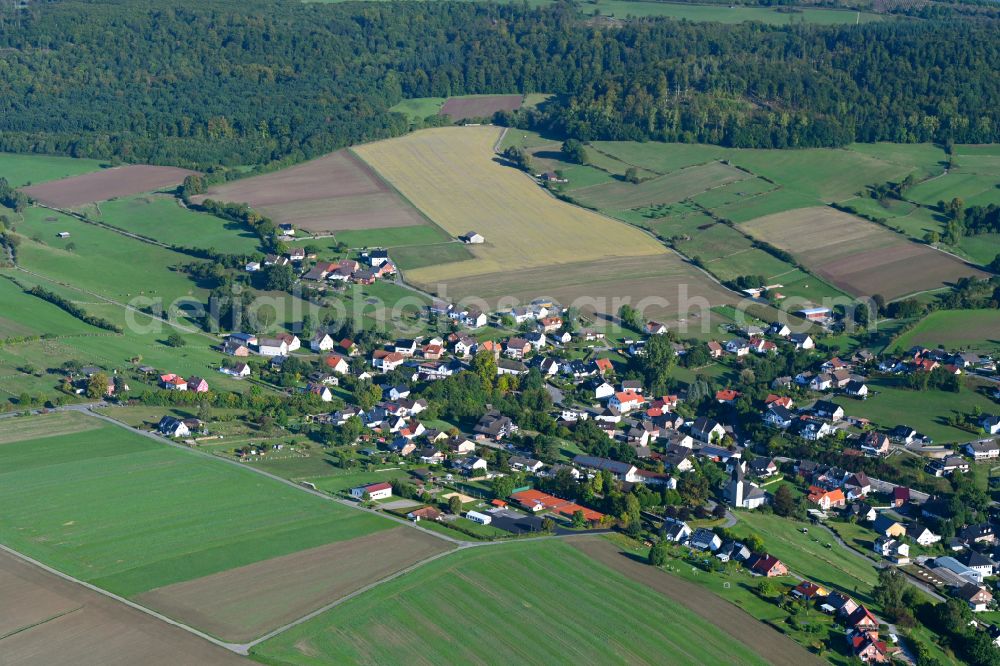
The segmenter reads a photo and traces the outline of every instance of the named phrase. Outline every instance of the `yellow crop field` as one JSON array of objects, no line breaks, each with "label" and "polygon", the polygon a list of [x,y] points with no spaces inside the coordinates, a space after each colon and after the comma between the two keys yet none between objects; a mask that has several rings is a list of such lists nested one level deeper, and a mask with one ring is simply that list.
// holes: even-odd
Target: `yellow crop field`
[{"label": "yellow crop field", "polygon": [[456,237],[474,230],[487,238],[485,244],[470,246],[475,259],[408,270],[406,278],[416,284],[430,285],[480,275],[624,257],[665,255],[667,251],[659,242],[638,229],[553,198],[523,173],[497,162],[492,148],[501,130],[490,126],[434,128],[385,141],[354,147],[354,151],[434,222]]}]

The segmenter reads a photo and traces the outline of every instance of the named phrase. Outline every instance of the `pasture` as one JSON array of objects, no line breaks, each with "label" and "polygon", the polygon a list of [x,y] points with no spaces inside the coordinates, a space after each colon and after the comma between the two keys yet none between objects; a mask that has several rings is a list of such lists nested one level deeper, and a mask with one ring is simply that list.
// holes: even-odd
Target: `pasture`
[{"label": "pasture", "polygon": [[81,159],[59,156],[31,154],[0,153],[0,177],[6,178],[11,186],[19,188],[28,185],[67,178],[80,175],[101,169],[101,164],[98,160],[86,159]]},{"label": "pasture", "polygon": [[51,303],[32,295],[25,293],[21,287],[7,279],[0,279],[0,340],[46,335],[53,336],[92,334],[100,334],[106,332],[81,321]]},{"label": "pasture", "polygon": [[618,257],[652,256],[665,254],[663,246],[638,230],[554,199],[523,174],[498,162],[491,150],[499,134],[495,127],[450,127],[425,130],[402,137],[356,147],[355,151],[432,220],[455,237],[473,229],[487,237],[484,245],[470,247],[475,259],[412,270],[407,279],[425,285],[462,280],[470,276],[514,271]]},{"label": "pasture", "polygon": [[[766,660],[738,642],[728,640],[722,630],[693,616],[680,604],[591,559],[569,545],[551,540],[463,550],[425,565],[414,572],[384,584],[253,648],[252,655],[266,663],[305,664],[338,663],[399,663],[413,661],[415,653],[421,663],[660,663],[666,653],[675,664],[764,664]],[[502,628],[483,618],[503,618]],[[444,635],[462,638],[444,641]]]},{"label": "pasture", "polygon": [[894,346],[896,350],[905,350],[914,345],[921,345],[931,348],[942,346],[949,349],[959,348],[984,353],[996,353],[1000,348],[1000,310],[938,310],[930,313],[915,326],[898,338]]},{"label": "pasture", "polygon": [[346,149],[281,170],[210,187],[207,194],[192,198],[198,203],[206,199],[247,204],[277,223],[287,223],[311,233],[324,233],[347,230],[387,228],[425,224],[426,220],[385,183],[368,167]]},{"label": "pasture", "polygon": [[173,666],[180,663],[219,666],[244,664],[245,660],[230,652],[119,602],[45,571],[6,552],[0,552],[0,588],[3,592],[3,612],[0,616],[0,653],[5,664],[52,664],[65,663],[88,664],[141,663],[147,666]]},{"label": "pasture", "polygon": [[815,274],[848,293],[859,296],[880,293],[889,300],[921,291],[939,289],[961,277],[970,276],[983,277],[984,273],[947,254],[908,240],[900,235],[857,217],[829,208],[817,207],[797,210],[768,216],[741,224],[742,228],[756,238],[788,251]]},{"label": "pasture", "polygon": [[[0,449],[0,541],[57,569],[126,597],[287,554],[369,534],[393,526],[388,521],[316,497],[227,463],[165,445],[108,423],[93,429],[90,416],[74,415],[81,422],[81,432],[52,436],[28,430],[22,434],[29,438],[6,442]],[[25,418],[28,424],[44,429],[52,415]]]},{"label": "pasture", "polygon": [[215,249],[222,252],[236,254],[251,254],[259,250],[259,239],[253,232],[239,225],[208,214],[195,212],[182,206],[174,197],[152,194],[125,198],[103,203],[99,207],[99,213],[90,216],[111,226],[170,245]]},{"label": "pasture", "polygon": [[189,170],[173,167],[141,165],[121,166],[23,188],[30,197],[46,205],[58,208],[71,208],[94,202],[98,202],[120,197],[158,190],[179,185],[187,175],[196,173]]},{"label": "pasture", "polygon": [[635,184],[622,180],[579,189],[573,191],[573,197],[586,205],[601,209],[617,210],[679,202],[711,189],[749,178],[750,174],[719,162],[711,162],[706,164],[687,168]]}]

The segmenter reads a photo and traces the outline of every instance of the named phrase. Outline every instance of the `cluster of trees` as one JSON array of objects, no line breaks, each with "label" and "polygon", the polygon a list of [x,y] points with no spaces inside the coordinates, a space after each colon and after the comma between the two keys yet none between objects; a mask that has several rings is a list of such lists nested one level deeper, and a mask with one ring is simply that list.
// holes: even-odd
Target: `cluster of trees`
[{"label": "cluster of trees", "polygon": [[839,146],[855,140],[990,142],[1000,139],[1000,84],[991,74],[1000,68],[992,19],[958,21],[890,22],[843,26],[694,23],[659,20],[631,21],[611,31],[585,21],[571,3],[533,9],[523,4],[435,3],[343,4],[287,3],[278,10],[267,0],[179,0],[168,7],[117,0],[102,3],[70,0],[34,4],[26,11],[0,14],[0,44],[8,64],[0,96],[0,149],[194,166],[285,163],[306,159],[349,144],[397,135],[409,130],[408,118],[387,110],[402,98],[539,90],[560,94],[549,105],[502,117],[580,141],[607,139],[698,141],[741,147]]},{"label": "cluster of trees", "polygon": [[11,186],[5,177],[0,177],[0,205],[7,207],[19,213],[23,211],[27,206],[29,202],[28,196],[23,192]]}]

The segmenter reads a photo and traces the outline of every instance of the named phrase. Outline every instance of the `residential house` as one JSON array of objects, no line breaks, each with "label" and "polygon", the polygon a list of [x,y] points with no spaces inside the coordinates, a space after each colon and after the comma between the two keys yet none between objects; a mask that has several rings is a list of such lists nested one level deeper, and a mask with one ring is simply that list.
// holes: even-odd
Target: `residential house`
[{"label": "residential house", "polygon": [[810,581],[804,580],[790,591],[791,596],[809,601],[825,598],[829,595],[829,591],[825,588]]},{"label": "residential house", "polygon": [[665,540],[677,543],[682,543],[688,539],[692,533],[692,529],[684,522],[670,518],[665,518],[663,528],[663,536]]},{"label": "residential house", "polygon": [[285,340],[278,338],[262,338],[258,340],[257,350],[259,355],[267,357],[272,357],[287,356],[289,352],[288,344]]},{"label": "residential house", "polygon": [[498,410],[491,410],[482,416],[475,426],[473,431],[479,439],[490,439],[497,441],[517,430],[517,427],[510,418],[503,415]]},{"label": "residential house", "polygon": [[984,578],[993,576],[997,568],[997,563],[991,559],[988,555],[975,551],[970,551],[966,557],[965,565],[980,573]]},{"label": "residential house", "polygon": [[906,536],[921,546],[927,547],[940,542],[942,537],[934,532],[924,525],[919,523],[909,523],[906,527]]},{"label": "residential house", "polygon": [[871,522],[875,520],[878,515],[873,506],[865,502],[854,502],[846,507],[844,513],[845,518],[855,517],[858,521]]},{"label": "residential house", "polygon": [[251,372],[250,367],[245,363],[239,363],[231,367],[221,367],[219,371],[234,377],[245,377],[250,376]]},{"label": "residential house", "polygon": [[873,550],[882,556],[891,560],[897,564],[905,564],[909,562],[909,545],[894,538],[884,536],[880,536],[875,541],[873,545]]},{"label": "residential house", "polygon": [[161,387],[168,390],[183,391],[188,391],[188,382],[184,378],[172,373],[160,376],[160,383]]},{"label": "residential house", "polygon": [[733,389],[724,389],[716,392],[715,398],[718,403],[723,404],[732,404],[741,394],[740,392]]},{"label": "residential house", "polygon": [[895,486],[892,494],[893,496],[892,503],[894,507],[899,508],[907,504],[911,499],[909,487]]},{"label": "residential house", "polygon": [[795,419],[795,414],[790,410],[777,404],[771,404],[764,412],[762,417],[764,422],[771,426],[783,429],[790,427]]},{"label": "residential house", "polygon": [[833,508],[842,508],[846,506],[846,498],[842,490],[838,488],[832,490],[828,490],[817,486],[810,486],[809,491],[808,500],[821,508],[822,510],[827,511]]},{"label": "residential house", "polygon": [[714,552],[720,548],[722,544],[721,538],[709,529],[703,528],[699,528],[694,530],[688,539],[688,545],[698,550]]},{"label": "residential house", "polygon": [[620,391],[611,396],[608,401],[608,406],[616,409],[623,414],[627,413],[636,409],[645,401],[641,394],[630,391]]},{"label": "residential house", "polygon": [[519,471],[525,471],[534,474],[539,472],[545,465],[539,460],[518,456],[514,456],[509,459],[509,464],[512,469]]},{"label": "residential house", "polygon": [[964,447],[965,452],[969,455],[973,457],[975,461],[994,459],[1000,457],[1000,440],[993,440],[986,442],[975,442],[967,443]]},{"label": "residential house", "polygon": [[988,589],[988,588],[971,583],[968,583],[955,593],[956,598],[966,602],[973,612],[983,612],[987,611],[994,597]]},{"label": "residential house", "polygon": [[818,441],[832,434],[835,431],[829,423],[815,419],[809,418],[800,418],[793,422],[790,429],[793,433],[809,441]]},{"label": "residential house", "polygon": [[350,369],[350,365],[345,357],[337,354],[330,354],[324,358],[324,365],[332,372],[343,375],[349,373]]},{"label": "residential house", "polygon": [[889,438],[885,434],[874,431],[867,432],[862,440],[861,449],[866,455],[873,456],[883,456],[887,454],[890,448]]},{"label": "residential house", "polygon": [[430,506],[426,506],[408,513],[407,518],[414,522],[418,522],[422,520],[431,521],[440,521],[443,515],[442,512],[435,508]]},{"label": "residential house", "polygon": [[683,473],[693,469],[692,453],[692,449],[687,447],[668,444],[665,449],[665,452],[660,456],[665,467],[673,471]]},{"label": "residential house", "polygon": [[957,532],[956,536],[964,542],[968,544],[979,543],[987,543],[991,544],[996,542],[996,538],[992,524],[988,523],[969,525],[962,528]]},{"label": "residential house", "polygon": [[521,359],[531,352],[531,344],[524,338],[515,337],[510,339],[505,343],[504,353],[508,356],[515,359]]},{"label": "residential house", "polygon": [[932,460],[928,466],[928,471],[938,477],[942,477],[949,476],[955,473],[967,473],[969,470],[969,462],[960,456],[948,456],[944,458]]},{"label": "residential house", "polygon": [[747,340],[736,338],[726,342],[724,347],[727,352],[733,354],[738,357],[744,356],[750,353],[750,346]]},{"label": "residential house", "polygon": [[812,406],[811,410],[817,417],[834,421],[838,421],[844,419],[844,411],[842,407],[832,402],[825,400],[819,400]]},{"label": "residential house", "polygon": [[789,340],[794,346],[796,350],[809,350],[815,348],[815,342],[808,334],[802,333],[793,333],[789,335]]},{"label": "residential house", "polygon": [[844,387],[845,394],[860,399],[866,399],[869,392],[868,386],[862,381],[851,379]]},{"label": "residential house", "polygon": [[774,460],[770,458],[759,457],[748,463],[747,471],[753,476],[760,479],[768,478],[777,473],[778,467]]},{"label": "residential house", "polygon": [[857,472],[848,477],[843,484],[844,489],[847,495],[851,499],[856,499],[866,497],[871,491],[871,483],[865,472]]},{"label": "residential house", "polygon": [[655,321],[651,321],[646,324],[645,329],[647,335],[662,335],[667,333],[667,326],[661,323]]},{"label": "residential house", "polygon": [[206,380],[196,376],[188,377],[187,384],[187,390],[196,393],[204,393],[209,391],[209,386]]},{"label": "residential house", "polygon": [[317,332],[310,341],[310,347],[313,352],[323,352],[332,350],[335,344],[333,339],[329,334],[322,332]]},{"label": "residential house", "polygon": [[906,527],[901,523],[895,520],[886,514],[882,513],[876,518],[872,527],[874,531],[885,537],[900,538],[906,534]]},{"label": "residential house", "polygon": [[784,576],[788,574],[787,567],[777,558],[771,555],[764,553],[753,554],[747,561],[747,567],[752,574],[768,577]]},{"label": "residential house", "polygon": [[723,349],[722,345],[715,341],[709,341],[707,344],[708,352],[710,357],[715,359],[720,358],[723,354],[724,349]]},{"label": "residential house", "polygon": [[191,434],[189,428],[184,420],[169,416],[164,416],[158,424],[157,429],[160,434],[171,437],[187,437]]},{"label": "residential house", "polygon": [[385,350],[378,350],[373,353],[372,363],[375,368],[383,372],[387,373],[397,368],[405,363],[406,358],[403,354],[394,351],[390,352]]},{"label": "residential house", "polygon": [[772,393],[765,398],[765,406],[776,405],[791,410],[795,404],[791,397],[777,395]]},{"label": "residential house", "polygon": [[579,467],[592,470],[607,471],[611,472],[618,480],[631,483],[635,483],[642,482],[642,478],[637,473],[638,470],[635,465],[605,458],[582,455],[576,455],[573,460],[573,464]]},{"label": "residential house", "polygon": [[699,417],[692,423],[690,434],[699,441],[709,443],[721,440],[726,434],[725,428],[719,422],[703,417]]},{"label": "residential house", "polygon": [[750,549],[742,543],[730,540],[728,540],[723,543],[715,554],[716,558],[723,562],[733,561],[744,562],[752,556]]},{"label": "residential house", "polygon": [[990,435],[1000,434],[1000,416],[994,415],[983,415],[978,424]]}]

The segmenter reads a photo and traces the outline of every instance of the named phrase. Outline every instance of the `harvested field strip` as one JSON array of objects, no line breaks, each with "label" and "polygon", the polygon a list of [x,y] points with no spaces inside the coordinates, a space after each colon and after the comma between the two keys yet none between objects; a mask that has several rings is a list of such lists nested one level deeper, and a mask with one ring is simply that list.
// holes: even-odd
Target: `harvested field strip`
[{"label": "harvested field strip", "polygon": [[807,268],[836,287],[856,296],[879,293],[889,299],[926,290],[941,288],[961,277],[969,276],[984,277],[985,273],[948,254],[917,243],[868,221],[830,208],[818,207],[790,211],[760,218],[743,224],[741,228],[753,236],[791,253]]},{"label": "harvested field strip", "polygon": [[443,540],[412,528],[401,526],[392,529],[259,562],[227,571],[153,590],[135,597],[139,603],[229,642],[247,642],[428,557],[447,551],[452,546]]},{"label": "harvested field strip", "polygon": [[0,661],[7,666],[38,664],[120,664],[141,663],[145,666],[175,666],[179,664],[196,664],[203,666],[246,664],[245,660],[190,633],[98,593],[52,574],[4,551],[0,551],[0,597],[3,601],[0,623]]},{"label": "harvested field strip", "polygon": [[253,655],[269,663],[404,663],[427,664],[452,663],[495,664],[532,663],[619,664],[662,663],[666,654],[671,664],[762,664],[767,662],[742,645],[728,639],[722,630],[693,616],[680,604],[658,594],[558,541],[547,540],[461,550],[369,591],[254,648]]},{"label": "harvested field strip", "polygon": [[53,437],[83,432],[96,429],[101,427],[101,422],[74,412],[59,412],[48,416],[43,419],[9,417],[0,422],[0,444],[7,444],[45,437]]},{"label": "harvested field strip", "polygon": [[681,604],[707,621],[721,628],[742,644],[752,649],[776,666],[800,666],[804,664],[822,664],[823,662],[790,639],[758,621],[738,607],[694,584],[654,568],[643,562],[639,562],[620,550],[615,544],[603,538],[587,537],[568,541],[569,543],[590,557],[650,589],[654,590]]},{"label": "harvested field strip", "polygon": [[615,257],[665,254],[666,250],[653,239],[636,229],[554,199],[522,173],[500,163],[491,149],[499,134],[495,127],[448,127],[421,131],[396,139],[358,146],[354,150],[432,220],[456,237],[473,229],[485,236],[487,244],[470,248],[477,259],[420,269],[407,277],[424,284],[459,279],[470,276]]},{"label": "harvested field strip", "polygon": [[34,199],[44,204],[59,208],[70,208],[89,203],[142,193],[179,185],[186,176],[196,172],[180,168],[146,165],[130,165],[104,170],[24,188],[25,192]]},{"label": "harvested field strip", "polygon": [[308,231],[317,232],[409,226],[426,224],[426,220],[390,188],[365,164],[346,149],[283,170],[235,181],[210,188],[207,194],[194,199],[198,202],[208,198],[222,201],[245,203],[279,223],[288,223]]},{"label": "harvested field strip", "polygon": [[[538,297],[551,297],[567,307],[575,303],[582,310],[614,315],[622,303],[628,302],[637,307],[645,298],[654,299],[646,310],[647,318],[677,313],[686,298],[693,300],[703,298],[713,305],[736,302],[736,296],[710,279],[676,255],[671,253],[660,256],[611,259],[562,265],[556,270],[541,268],[498,274],[470,277],[444,286],[434,283],[425,283],[426,288],[438,291],[440,296],[456,299],[483,299],[488,309],[493,309],[500,300],[509,297],[523,301]],[[416,270],[407,273],[407,280],[414,280],[424,271]],[[694,302],[692,310],[697,310],[698,302]]]},{"label": "harvested field strip", "polygon": [[447,100],[440,109],[439,114],[451,116],[455,120],[460,120],[468,118],[477,118],[490,117],[498,111],[513,111],[521,107],[522,97],[519,93],[515,95],[491,95],[452,97]]},{"label": "harvested field strip", "polygon": [[704,165],[687,168],[636,184],[625,182],[615,182],[574,190],[573,197],[583,203],[601,209],[628,209],[637,207],[678,202],[716,187],[722,186],[733,182],[752,178],[751,174],[719,162],[711,162]]}]

